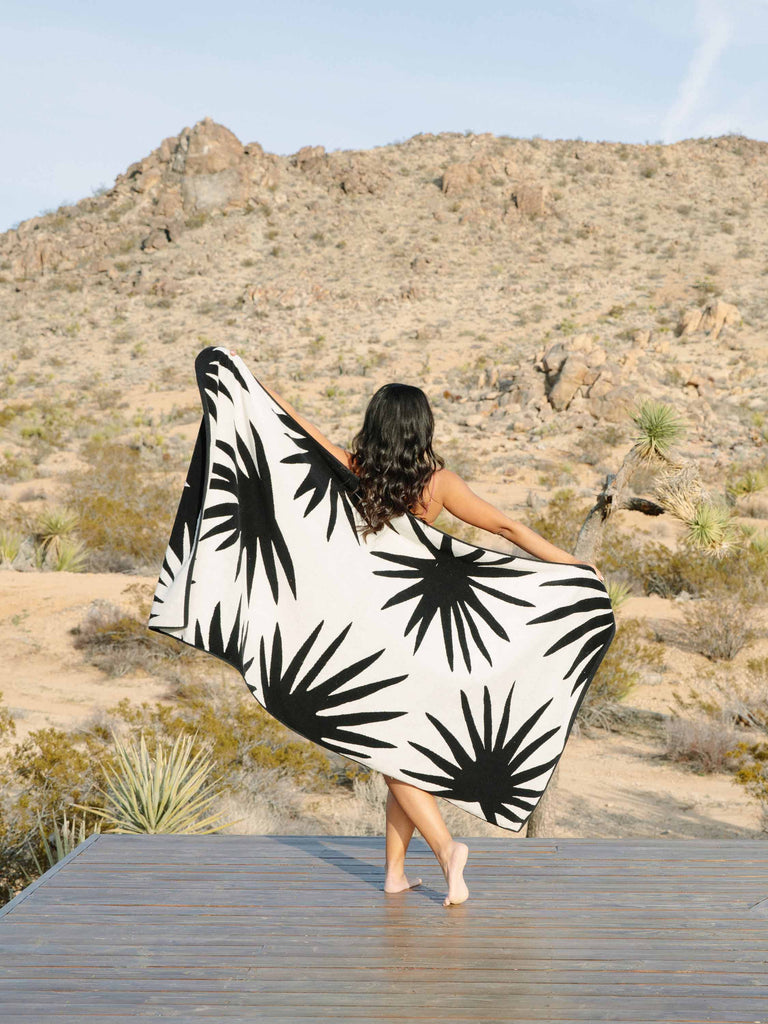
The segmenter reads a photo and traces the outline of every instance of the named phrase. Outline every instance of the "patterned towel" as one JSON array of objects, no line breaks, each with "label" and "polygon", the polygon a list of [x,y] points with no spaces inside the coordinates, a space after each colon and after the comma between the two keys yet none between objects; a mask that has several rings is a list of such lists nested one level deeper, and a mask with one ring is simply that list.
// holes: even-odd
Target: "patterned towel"
[{"label": "patterned towel", "polygon": [[238,358],[222,348],[206,348],[195,360],[204,414],[154,598],[148,627],[208,652],[238,668],[255,699],[284,725],[326,748],[443,797],[494,824],[518,832],[538,802],[562,752],[581,701],[613,637],[616,624],[606,590],[591,568],[518,557],[460,541],[406,513],[364,541],[357,531],[356,477],[287,415]]}]

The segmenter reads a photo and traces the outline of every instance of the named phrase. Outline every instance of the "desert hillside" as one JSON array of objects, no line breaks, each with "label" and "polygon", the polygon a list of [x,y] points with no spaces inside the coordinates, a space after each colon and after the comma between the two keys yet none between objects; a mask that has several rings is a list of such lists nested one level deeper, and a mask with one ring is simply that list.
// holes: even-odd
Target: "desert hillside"
[{"label": "desert hillside", "polygon": [[[759,835],[760,806],[735,780],[724,753],[744,727],[720,699],[717,723],[701,701],[683,710],[720,753],[711,761],[672,755],[665,722],[699,691],[753,693],[768,684],[766,576],[768,397],[768,144],[733,135],[650,146],[439,133],[359,152],[308,147],[279,157],[205,118],[128,167],[109,190],[24,221],[0,237],[0,361],[0,689],[20,739],[43,726],[79,726],[119,699],[172,701],[167,679],[138,664],[111,673],[87,661],[72,632],[100,602],[140,611],[153,589],[201,412],[193,374],[193,357],[208,344],[235,348],[255,373],[342,444],[350,442],[370,394],[385,381],[399,379],[425,388],[436,411],[436,450],[484,496],[514,517],[568,531],[620,463],[635,436],[631,413],[645,397],[674,406],[687,429],[678,449],[696,466],[706,490],[730,506],[746,554],[734,563],[735,623],[750,624],[729,656],[692,643],[690,608],[721,594],[722,569],[700,570],[628,564],[628,551],[659,541],[654,558],[685,559],[684,531],[674,519],[620,512],[605,550],[606,574],[624,582],[631,593],[618,615],[644,624],[626,702],[635,712],[608,715],[574,737],[563,759],[561,810],[565,834]],[[344,799],[323,820],[344,831]],[[243,685],[216,667],[223,687]],[[636,485],[651,498],[650,473]]]}]

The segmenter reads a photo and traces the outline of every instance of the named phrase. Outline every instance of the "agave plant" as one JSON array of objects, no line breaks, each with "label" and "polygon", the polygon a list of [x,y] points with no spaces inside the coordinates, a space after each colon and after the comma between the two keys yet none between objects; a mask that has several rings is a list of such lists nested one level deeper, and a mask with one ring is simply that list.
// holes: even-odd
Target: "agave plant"
[{"label": "agave plant", "polygon": [[635,440],[634,449],[636,454],[640,459],[649,461],[654,459],[667,460],[673,445],[684,434],[684,425],[672,407],[663,403],[651,400],[647,400],[640,405],[632,416],[633,421],[640,431]]},{"label": "agave plant", "polygon": [[116,769],[101,765],[107,780],[106,789],[101,791],[106,801],[106,809],[76,805],[80,809],[87,810],[103,818],[113,833],[166,833],[211,834],[226,826],[220,813],[208,814],[210,807],[221,795],[210,779],[213,763],[207,748],[193,752],[195,737],[178,736],[170,748],[160,740],[153,756],[150,752],[142,731],[138,745],[129,741],[124,745],[113,732],[113,739],[117,756]]}]

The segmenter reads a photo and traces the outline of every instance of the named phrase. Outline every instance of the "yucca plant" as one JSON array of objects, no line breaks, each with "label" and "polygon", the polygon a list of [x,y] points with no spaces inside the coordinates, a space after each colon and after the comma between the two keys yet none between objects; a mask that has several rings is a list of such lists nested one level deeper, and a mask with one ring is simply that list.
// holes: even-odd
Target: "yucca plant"
[{"label": "yucca plant", "polygon": [[758,555],[768,555],[768,531],[755,532],[749,539],[749,545]]},{"label": "yucca plant", "polygon": [[20,550],[23,538],[18,532],[3,528],[0,532],[0,564],[4,564],[11,565],[17,557]]},{"label": "yucca plant", "polygon": [[629,586],[620,581],[608,580],[606,584],[607,593],[614,611],[618,610],[631,595],[631,590]]},{"label": "yucca plant", "polygon": [[730,482],[727,487],[727,492],[735,497],[757,493],[768,486],[768,466],[760,469],[747,471],[739,478]]},{"label": "yucca plant", "polygon": [[718,556],[724,555],[735,545],[737,533],[731,510],[723,504],[704,499],[697,503],[693,514],[686,524],[688,528],[687,539],[692,545],[705,549]]},{"label": "yucca plant", "polygon": [[673,445],[684,435],[684,425],[672,407],[657,401],[645,400],[632,415],[632,419],[639,431],[632,449],[641,460],[648,461],[656,459],[668,460]]},{"label": "yucca plant", "polygon": [[38,823],[37,828],[41,839],[47,865],[43,865],[33,849],[31,855],[37,869],[38,874],[41,874],[71,852],[91,834],[100,832],[100,823],[96,823],[89,833],[85,813],[79,820],[73,819],[69,820],[64,812],[61,823],[54,820],[52,834],[48,833],[38,812],[37,819]]},{"label": "yucca plant", "polygon": [[213,762],[206,747],[193,754],[193,746],[196,736],[178,736],[170,748],[162,741],[158,742],[155,752],[151,755],[142,731],[138,745],[129,741],[124,745],[113,732],[113,739],[116,751],[116,768],[101,765],[108,783],[102,792],[106,803],[105,809],[75,805],[102,817],[113,833],[166,833],[211,834],[232,823],[223,823],[221,813],[208,814],[210,807],[221,795],[210,779]]},{"label": "yucca plant", "polygon": [[54,565],[59,558],[62,546],[71,536],[78,524],[78,517],[75,513],[58,509],[49,509],[42,512],[38,518],[34,536],[41,556],[39,560],[41,564],[47,560]]},{"label": "yucca plant", "polygon": [[737,542],[739,531],[735,523],[733,511],[725,502],[714,500],[703,489],[696,469],[690,462],[660,474],[655,487],[655,497],[663,509],[687,527],[686,541],[691,545],[719,557],[728,553]]},{"label": "yucca plant", "polygon": [[86,553],[84,545],[78,540],[71,538],[61,538],[52,565],[53,571],[80,572],[84,569]]}]

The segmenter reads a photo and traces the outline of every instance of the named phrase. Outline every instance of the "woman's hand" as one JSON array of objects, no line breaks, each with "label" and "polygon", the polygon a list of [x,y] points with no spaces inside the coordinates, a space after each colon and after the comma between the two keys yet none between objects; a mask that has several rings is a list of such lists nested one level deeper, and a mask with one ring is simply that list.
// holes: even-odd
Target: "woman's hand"
[{"label": "woman's hand", "polygon": [[604,583],[604,579],[603,575],[600,571],[595,564],[586,562],[588,563],[582,563],[587,565],[595,571],[599,580]]}]

